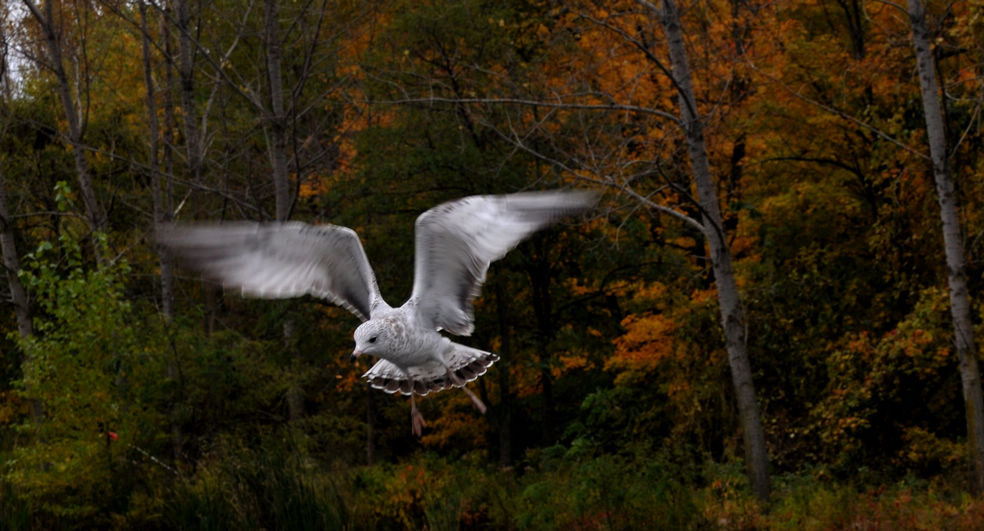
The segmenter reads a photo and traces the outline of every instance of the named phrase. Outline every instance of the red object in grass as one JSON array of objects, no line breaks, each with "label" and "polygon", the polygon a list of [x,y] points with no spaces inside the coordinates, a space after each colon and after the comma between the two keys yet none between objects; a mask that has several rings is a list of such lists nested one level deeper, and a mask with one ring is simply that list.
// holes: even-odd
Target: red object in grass
[{"label": "red object in grass", "polygon": [[118,436],[115,432],[111,431],[108,432],[108,437],[113,440],[118,440]]}]

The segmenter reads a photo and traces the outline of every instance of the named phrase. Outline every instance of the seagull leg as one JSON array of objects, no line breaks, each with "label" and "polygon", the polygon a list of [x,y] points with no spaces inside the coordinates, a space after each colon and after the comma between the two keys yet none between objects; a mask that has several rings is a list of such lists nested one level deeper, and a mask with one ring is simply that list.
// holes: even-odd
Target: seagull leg
[{"label": "seagull leg", "polygon": [[415,436],[420,437],[422,434],[423,428],[427,426],[422,415],[417,408],[415,402],[414,395],[411,395],[411,410],[412,430]]},{"label": "seagull leg", "polygon": [[487,409],[483,402],[469,389],[466,386],[466,382],[462,380],[452,371],[446,367],[447,373],[453,385],[462,389],[470,398],[474,406],[480,413],[485,414]]},{"label": "seagull leg", "polygon": [[426,425],[422,415],[417,408],[415,400],[415,394],[413,390],[414,386],[413,378],[408,375],[411,390],[410,394],[411,408],[411,421],[412,431],[415,436],[421,437],[423,429]]},{"label": "seagull leg", "polygon": [[462,389],[468,396],[471,400],[473,405],[480,413],[485,414],[487,409],[484,403],[470,390],[466,386],[466,382],[452,371],[447,361],[448,357],[454,350],[454,343],[446,339],[445,340],[447,348],[435,355],[434,360],[441,364],[446,371],[449,380],[453,386]]}]

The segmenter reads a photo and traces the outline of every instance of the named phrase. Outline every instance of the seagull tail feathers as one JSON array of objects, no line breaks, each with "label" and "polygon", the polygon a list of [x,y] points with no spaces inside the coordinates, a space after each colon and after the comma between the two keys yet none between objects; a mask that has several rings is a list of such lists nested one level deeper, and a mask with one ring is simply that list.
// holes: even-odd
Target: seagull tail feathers
[{"label": "seagull tail feathers", "polygon": [[448,366],[462,384],[455,385],[442,365],[434,362],[412,367],[405,372],[389,361],[380,360],[363,375],[371,387],[393,394],[398,392],[404,395],[416,394],[422,396],[454,387],[462,387],[465,383],[473,381],[485,373],[499,359],[499,355],[452,342],[453,350],[445,356]]}]

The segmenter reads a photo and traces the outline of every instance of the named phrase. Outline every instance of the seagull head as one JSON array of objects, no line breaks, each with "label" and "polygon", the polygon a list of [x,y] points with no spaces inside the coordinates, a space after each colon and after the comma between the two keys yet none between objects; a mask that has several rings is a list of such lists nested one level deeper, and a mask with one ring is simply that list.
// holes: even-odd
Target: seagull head
[{"label": "seagull head", "polygon": [[380,353],[385,352],[388,337],[385,325],[382,320],[368,320],[360,325],[355,331],[354,335],[355,343],[355,348],[350,357],[353,362],[361,355],[374,355],[378,357]]}]

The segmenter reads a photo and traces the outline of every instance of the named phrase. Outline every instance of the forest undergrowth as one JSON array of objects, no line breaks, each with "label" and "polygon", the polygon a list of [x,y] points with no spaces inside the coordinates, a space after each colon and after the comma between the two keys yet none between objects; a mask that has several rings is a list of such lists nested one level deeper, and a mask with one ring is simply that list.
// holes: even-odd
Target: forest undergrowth
[{"label": "forest undergrowth", "polygon": [[[984,502],[964,491],[962,481],[942,475],[927,479],[909,476],[889,481],[885,478],[836,479],[824,468],[777,474],[771,503],[763,505],[750,492],[740,459],[696,465],[662,452],[640,452],[624,455],[589,455],[561,445],[530,453],[519,465],[505,470],[488,464],[483,454],[473,453],[450,458],[426,451],[400,463],[353,466],[307,452],[286,429],[268,436],[257,448],[219,447],[191,474],[176,475],[162,468],[138,480],[111,476],[106,480],[129,485],[125,491],[116,493],[114,510],[96,510],[86,515],[64,513],[57,500],[42,502],[21,497],[9,482],[0,489],[0,526],[4,529],[84,529],[89,528],[239,530],[283,529],[302,530],[341,529],[561,529],[584,530],[642,529],[762,529],[795,530],[857,529],[979,529],[984,517]],[[102,494],[112,496],[113,487],[105,484]]]}]

